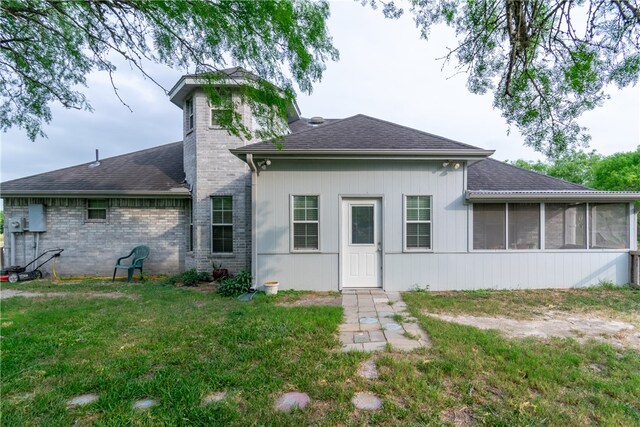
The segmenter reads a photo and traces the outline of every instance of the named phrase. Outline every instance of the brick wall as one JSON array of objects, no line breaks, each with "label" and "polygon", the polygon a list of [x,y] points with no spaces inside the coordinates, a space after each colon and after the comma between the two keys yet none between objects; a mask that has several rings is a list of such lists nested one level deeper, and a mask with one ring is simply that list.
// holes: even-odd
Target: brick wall
[{"label": "brick wall", "polygon": [[[59,275],[84,275],[112,276],[114,263],[118,257],[127,255],[133,247],[144,244],[150,247],[150,255],[144,264],[144,271],[153,274],[174,274],[184,269],[184,262],[186,227],[184,202],[179,200],[164,201],[160,200],[109,200],[108,217],[107,222],[86,222],[86,199],[49,199],[45,202],[47,231],[40,234],[39,248],[40,253],[46,249],[59,248],[65,249],[62,255],[57,261],[57,271]],[[16,265],[24,265],[34,258],[36,236],[34,232],[16,233]],[[27,200],[5,199],[5,214],[7,218],[28,216]],[[5,265],[9,265],[11,238],[5,227]],[[42,268],[47,272],[51,272],[52,262]],[[127,274],[124,270],[120,270],[119,275]],[[31,203],[43,203],[39,199]]]},{"label": "brick wall", "polygon": [[[197,90],[191,95],[194,103],[195,124],[192,130],[187,129],[187,116],[183,113],[184,133],[184,151],[185,173],[192,190],[194,226],[194,250],[186,254],[185,264],[187,269],[196,268],[201,271],[211,271],[213,261],[234,273],[244,269],[250,269],[251,234],[250,225],[250,192],[251,176],[248,165],[229,152],[229,149],[240,147],[254,141],[247,141],[231,135],[225,130],[210,126],[210,110],[206,94],[202,90]],[[212,195],[229,195],[233,197],[233,254],[211,254],[211,199]],[[251,110],[246,105],[236,105],[242,115],[245,126],[252,128]],[[237,104],[240,99],[234,98]]]}]

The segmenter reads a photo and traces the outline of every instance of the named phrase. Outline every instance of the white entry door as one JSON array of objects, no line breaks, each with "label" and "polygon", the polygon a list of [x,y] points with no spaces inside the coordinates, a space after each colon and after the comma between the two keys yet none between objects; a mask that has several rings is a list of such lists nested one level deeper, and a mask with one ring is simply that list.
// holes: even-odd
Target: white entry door
[{"label": "white entry door", "polygon": [[358,199],[342,199],[342,230],[341,234],[342,242],[342,287],[382,287],[381,240],[382,236],[381,227],[381,199]]}]

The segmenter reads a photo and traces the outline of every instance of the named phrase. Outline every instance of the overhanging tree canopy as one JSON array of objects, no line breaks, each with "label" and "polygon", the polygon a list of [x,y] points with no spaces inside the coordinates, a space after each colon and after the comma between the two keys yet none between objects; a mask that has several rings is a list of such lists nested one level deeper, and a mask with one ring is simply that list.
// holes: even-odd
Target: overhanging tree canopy
[{"label": "overhanging tree canopy", "polygon": [[[602,104],[607,97],[605,90],[608,85],[614,84],[621,88],[635,84],[640,73],[640,6],[638,0],[410,0],[412,13],[423,38],[427,39],[434,24],[444,23],[454,28],[458,36],[458,46],[446,53],[445,60],[457,59],[457,71],[468,73],[468,88],[473,93],[481,94],[494,91],[494,106],[500,110],[510,125],[515,125],[524,135],[526,144],[552,158],[559,156],[565,151],[589,140],[586,130],[576,121],[581,114]],[[376,5],[382,2],[385,16],[398,17],[402,11],[391,2],[376,0],[362,0]]]},{"label": "overhanging tree canopy", "polygon": [[[202,74],[212,83],[225,76],[218,73],[228,63],[246,68],[279,88],[260,80],[254,80],[239,89],[241,94],[254,111],[274,113],[256,115],[263,118],[264,137],[278,134],[278,118],[287,117],[287,107],[294,98],[294,81],[302,91],[311,92],[313,82],[319,81],[325,68],[324,63],[338,57],[325,23],[329,14],[328,4],[323,1],[300,0],[258,1],[171,0],[167,1],[133,0],[58,1],[54,0],[3,0],[0,4],[0,130],[5,131],[14,126],[25,130],[31,140],[44,135],[41,127],[52,119],[50,104],[55,101],[67,108],[91,110],[91,104],[77,87],[86,85],[86,75],[96,70],[108,72],[113,84],[114,66],[108,55],[118,54],[149,79],[156,81],[145,70],[145,62],[150,61]],[[238,116],[234,114],[221,124],[234,134],[249,136]],[[208,91],[214,103],[221,102],[222,97],[214,91]]]}]

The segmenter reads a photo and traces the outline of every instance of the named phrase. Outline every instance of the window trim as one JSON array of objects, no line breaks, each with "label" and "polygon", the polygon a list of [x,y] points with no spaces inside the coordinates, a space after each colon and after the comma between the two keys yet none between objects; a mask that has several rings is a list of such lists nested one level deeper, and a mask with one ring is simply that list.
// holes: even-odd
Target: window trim
[{"label": "window trim", "polygon": [[[85,214],[84,212],[85,218],[85,223],[109,223],[109,199],[97,198],[87,198],[85,204]],[[105,210],[105,219],[97,218],[89,218],[89,210]],[[105,208],[91,208],[89,205],[90,201],[105,201]]]},{"label": "window trim", "polygon": [[[290,253],[317,253],[321,252],[322,243],[321,240],[321,196],[316,193],[298,193],[294,194],[290,194],[290,223],[289,227],[290,243]],[[294,223],[317,223],[318,231],[318,247],[315,249],[296,249],[294,245]],[[318,219],[315,221],[294,221],[294,196],[313,196],[317,198],[318,212]]]},{"label": "window trim", "polygon": [[186,124],[187,124],[186,128],[187,132],[193,131],[195,124],[195,111],[194,100],[193,96],[185,100],[186,120]]},{"label": "window trim", "polygon": [[[403,194],[403,218],[402,225],[403,247],[403,252],[412,253],[433,253],[434,251],[433,245],[434,223],[433,195],[423,194]],[[429,248],[411,248],[407,247],[407,230],[406,226],[409,222],[407,219],[407,197],[420,197],[429,197],[430,203],[431,219],[428,221],[410,221],[410,223],[427,223],[431,224]]]},{"label": "window trim", "polygon": [[[210,196],[210,250],[210,254],[215,255],[225,256],[235,255],[235,239],[233,238],[235,226],[234,225],[234,214],[235,208],[233,195],[227,194],[216,194]],[[213,236],[214,238],[213,228],[216,226],[231,226],[232,240],[232,250],[229,252],[214,252],[213,247]],[[231,223],[214,223],[213,220],[213,200],[218,197],[231,197]]]}]

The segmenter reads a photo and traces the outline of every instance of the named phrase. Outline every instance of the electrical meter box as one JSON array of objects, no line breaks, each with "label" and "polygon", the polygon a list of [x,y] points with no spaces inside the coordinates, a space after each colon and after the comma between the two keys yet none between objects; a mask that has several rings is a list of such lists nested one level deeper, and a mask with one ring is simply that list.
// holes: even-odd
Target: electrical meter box
[{"label": "electrical meter box", "polygon": [[14,218],[9,218],[7,222],[8,224],[8,231],[12,233],[20,233],[24,231],[25,219],[26,218],[20,217],[12,217]]},{"label": "electrical meter box", "polygon": [[43,232],[47,231],[46,225],[45,206],[42,204],[29,204],[28,209],[28,228],[30,232]]}]

